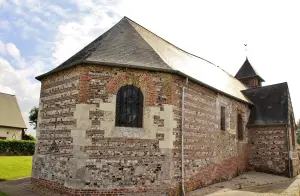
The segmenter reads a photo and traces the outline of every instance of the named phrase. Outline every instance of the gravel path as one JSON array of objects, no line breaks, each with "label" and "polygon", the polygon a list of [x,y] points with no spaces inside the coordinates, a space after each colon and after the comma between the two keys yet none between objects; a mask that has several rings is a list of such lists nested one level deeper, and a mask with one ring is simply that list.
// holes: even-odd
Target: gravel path
[{"label": "gravel path", "polygon": [[[291,179],[284,177],[256,172],[249,172],[232,179],[228,181],[217,183],[197,190],[189,193],[188,192],[187,196],[202,196],[206,195],[215,196],[252,196],[256,195],[263,196],[272,195],[276,196],[281,195],[285,196],[288,195],[292,195],[299,196],[300,184],[300,174],[298,177]],[[0,191],[7,193],[10,196],[62,196],[61,194],[57,193],[52,190],[42,187],[38,187],[32,188],[30,184],[30,178],[24,178],[22,179],[7,181],[0,182]]]},{"label": "gravel path", "polygon": [[206,195],[213,196],[225,196],[230,195],[243,196],[262,195],[260,196],[271,195],[299,195],[300,181],[300,176],[292,179],[284,177],[268,174],[256,172],[248,172],[232,179],[228,181],[217,183],[192,192],[186,195],[191,196],[202,196]]},{"label": "gravel path", "polygon": [[10,196],[62,196],[61,194],[57,193],[52,190],[42,187],[37,187],[35,188],[31,187],[30,180],[29,176],[28,178],[24,178],[15,180],[5,181],[0,182],[0,191],[7,193]]}]

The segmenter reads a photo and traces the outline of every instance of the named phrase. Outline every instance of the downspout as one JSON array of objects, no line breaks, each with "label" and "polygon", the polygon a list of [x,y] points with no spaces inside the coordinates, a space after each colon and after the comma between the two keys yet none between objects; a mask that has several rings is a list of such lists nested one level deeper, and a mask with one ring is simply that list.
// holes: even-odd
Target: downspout
[{"label": "downspout", "polygon": [[289,139],[290,141],[289,135],[288,124],[286,124],[286,129],[287,135],[286,133],[287,138],[285,139],[287,139],[287,143],[288,157],[288,168],[289,176],[291,179],[291,171],[290,166],[291,168],[290,155],[290,143]]},{"label": "downspout", "polygon": [[[182,87],[182,91],[181,108],[181,177],[182,175],[181,182],[181,195],[184,196],[185,196],[184,179],[184,102],[185,88],[183,84]],[[188,83],[188,78],[186,78],[186,86]]]}]

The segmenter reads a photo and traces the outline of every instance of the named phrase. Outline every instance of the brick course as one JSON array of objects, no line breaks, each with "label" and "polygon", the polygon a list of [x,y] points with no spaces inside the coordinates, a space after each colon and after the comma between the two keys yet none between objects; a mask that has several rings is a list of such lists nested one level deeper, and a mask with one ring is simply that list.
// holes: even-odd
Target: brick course
[{"label": "brick course", "polygon": [[[185,85],[184,136],[184,167],[185,189],[189,191],[222,180],[227,180],[249,169],[249,141],[259,142],[249,135],[246,126],[250,111],[247,104],[229,98],[203,86],[190,82],[186,85],[185,78],[165,73],[102,66],[86,65],[68,69],[44,78],[42,84],[40,103],[40,113],[38,121],[36,152],[33,159],[32,183],[36,185],[48,186],[71,195],[133,195],[179,195],[181,178],[181,87]],[[144,96],[143,128],[115,127],[115,105],[117,90],[124,85],[134,85],[141,89]],[[243,123],[243,141],[237,141],[237,114],[242,115]],[[225,131],[220,130],[220,109],[222,105],[226,108],[225,115],[226,127]],[[257,149],[256,145],[250,149]]]}]

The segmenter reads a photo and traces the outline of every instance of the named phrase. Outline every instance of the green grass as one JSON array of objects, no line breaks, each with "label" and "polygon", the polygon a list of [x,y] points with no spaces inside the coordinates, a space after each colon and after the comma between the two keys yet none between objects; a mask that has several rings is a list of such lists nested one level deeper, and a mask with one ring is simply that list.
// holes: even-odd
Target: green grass
[{"label": "green grass", "polygon": [[5,193],[0,191],[0,196],[7,196],[9,195]]},{"label": "green grass", "polygon": [[[32,156],[0,156],[0,181],[6,180],[10,180],[19,178],[26,177],[31,175],[32,165]],[[2,196],[2,193],[0,193],[0,196]]]}]

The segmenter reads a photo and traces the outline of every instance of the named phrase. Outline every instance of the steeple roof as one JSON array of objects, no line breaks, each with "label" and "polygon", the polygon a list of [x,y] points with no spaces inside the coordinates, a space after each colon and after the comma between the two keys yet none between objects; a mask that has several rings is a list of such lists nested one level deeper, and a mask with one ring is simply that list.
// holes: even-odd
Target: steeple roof
[{"label": "steeple roof", "polygon": [[244,63],[235,76],[235,78],[239,79],[243,78],[254,77],[259,77],[262,82],[264,82],[264,79],[258,74],[250,63],[247,57]]},{"label": "steeple roof", "polygon": [[166,72],[186,77],[193,81],[229,96],[247,103],[252,104],[243,94],[241,91],[247,89],[245,85],[219,67],[208,61],[185,51],[177,47],[126,17],[124,17],[114,26],[56,68],[35,78],[40,80],[47,76],[59,71],[78,65],[93,65],[102,66],[123,67],[155,71]]},{"label": "steeple roof", "polygon": [[0,127],[4,126],[7,127],[22,128],[26,129],[26,125],[23,118],[15,95],[13,95],[2,93],[0,91]]}]

